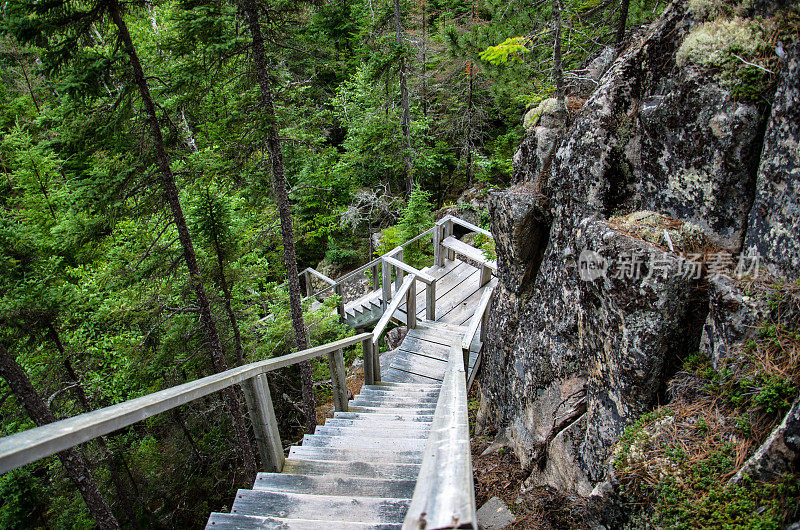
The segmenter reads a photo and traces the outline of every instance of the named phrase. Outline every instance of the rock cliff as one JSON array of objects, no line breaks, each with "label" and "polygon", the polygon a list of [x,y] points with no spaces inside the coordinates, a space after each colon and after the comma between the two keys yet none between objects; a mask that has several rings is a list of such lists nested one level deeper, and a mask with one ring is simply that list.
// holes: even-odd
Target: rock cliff
[{"label": "rock cliff", "polygon": [[[625,427],[666,399],[667,383],[687,355],[702,348],[717,359],[726,355],[729,344],[746,339],[762,308],[741,293],[736,281],[760,274],[795,280],[800,274],[800,79],[798,46],[788,41],[768,44],[779,68],[767,97],[744,97],[734,73],[706,67],[692,46],[698,32],[708,30],[707,14],[683,2],[674,2],[612,62],[605,51],[596,61],[603,69],[597,86],[569,125],[560,116],[547,116],[547,104],[526,117],[526,137],[514,159],[516,185],[491,197],[490,213],[496,245],[500,280],[491,314],[481,379],[481,414],[508,440],[531,477],[527,481],[586,496],[606,479],[610,456]],[[747,18],[733,19],[743,33],[755,32]]]}]

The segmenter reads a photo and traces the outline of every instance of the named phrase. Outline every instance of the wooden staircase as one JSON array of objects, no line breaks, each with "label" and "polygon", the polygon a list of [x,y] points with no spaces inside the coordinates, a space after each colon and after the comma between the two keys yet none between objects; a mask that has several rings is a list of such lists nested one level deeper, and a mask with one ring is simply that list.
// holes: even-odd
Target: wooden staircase
[{"label": "wooden staircase", "polygon": [[411,501],[447,366],[451,344],[462,336],[459,329],[444,324],[428,323],[423,327],[411,329],[398,349],[387,354],[393,359],[382,371],[382,383],[365,385],[359,395],[349,402],[347,412],[337,412],[312,434],[304,436],[302,445],[291,447],[282,473],[259,473],[252,490],[239,490],[230,513],[212,513],[205,528],[218,530],[249,529],[378,529],[401,528]]}]

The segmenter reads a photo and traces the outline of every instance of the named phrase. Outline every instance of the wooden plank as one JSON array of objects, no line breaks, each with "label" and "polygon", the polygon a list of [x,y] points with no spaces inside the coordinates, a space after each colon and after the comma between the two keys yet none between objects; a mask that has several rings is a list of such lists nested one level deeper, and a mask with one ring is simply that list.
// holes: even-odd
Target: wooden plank
[{"label": "wooden plank", "polygon": [[357,462],[410,463],[420,463],[422,459],[422,451],[377,449],[373,448],[345,448],[292,446],[289,453],[289,459],[306,459],[324,461]]},{"label": "wooden plank", "polygon": [[443,379],[446,368],[446,362],[434,360],[428,357],[418,356],[414,356],[407,359],[397,359],[393,362],[392,367],[421,375],[435,379]]},{"label": "wooden plank", "polygon": [[[290,519],[275,517],[267,517],[213,512],[207,522],[206,530],[317,530],[325,525],[326,521],[294,518]],[[380,524],[357,522],[346,522],[338,521],[335,526],[337,530],[395,530],[400,529],[402,525],[388,523]]]},{"label": "wooden plank", "polygon": [[[477,269],[468,264],[458,261],[451,261],[446,268],[441,276],[437,277],[436,286],[436,295],[437,299],[436,306],[436,313],[439,314],[439,310],[440,300],[453,290],[457,288],[461,282]],[[422,318],[423,312],[427,310],[427,298],[426,293],[420,292],[417,296],[417,315]],[[400,311],[403,315],[402,322],[405,323],[405,304],[401,304]]]},{"label": "wooden plank", "polygon": [[431,429],[424,453],[422,465],[410,507],[404,521],[403,528],[412,529],[426,528],[430,529],[451,528],[456,520],[460,528],[477,528],[477,522],[467,412],[466,376],[459,343],[454,343]]},{"label": "wooden plank", "polygon": [[383,376],[385,381],[411,383],[436,383],[442,381],[437,379],[407,372],[396,368],[390,367]]},{"label": "wooden plank", "polygon": [[[443,318],[443,322],[464,326],[464,332],[466,332],[470,320],[478,305],[486,287],[481,287],[474,291],[457,306],[450,310]],[[496,279],[486,285],[489,287],[496,285]]]},{"label": "wooden plank", "polygon": [[371,334],[363,333],[355,336],[276,358],[252,363],[121,403],[69,418],[9,436],[0,439],[0,474],[106,434],[213,393],[264,373],[323,355],[371,339]]},{"label": "wooden plank", "polygon": [[318,271],[310,267],[303,271],[313,275],[326,283],[330,285],[335,285],[338,283],[329,277]]},{"label": "wooden plank", "polygon": [[410,265],[391,257],[388,256],[384,257],[384,262],[388,263],[396,268],[404,271],[407,273],[416,275],[418,280],[419,280],[426,284],[429,284],[435,281],[435,278],[424,272]]},{"label": "wooden plank", "polygon": [[419,325],[415,330],[410,330],[406,337],[446,346],[449,350],[454,340],[464,333],[458,333],[444,329],[438,326],[436,327],[431,327],[427,325]]},{"label": "wooden plank", "polygon": [[[437,281],[437,292],[436,313],[439,321],[445,320],[446,314],[459,304],[470,294],[478,289],[479,274],[479,270],[465,263],[465,267],[455,271],[443,279],[445,290],[441,293]],[[419,306],[425,304],[424,298],[420,298],[421,294],[417,299],[417,312],[418,318],[422,318],[425,308]],[[405,323],[405,306],[401,303],[398,313],[398,320]]]},{"label": "wooden plank", "polygon": [[330,475],[324,476],[314,475],[279,474],[273,473],[258,473],[252,489],[265,491],[330,495],[349,495],[375,497],[408,498],[412,495],[415,481],[407,480],[382,479],[336,475]]},{"label": "wooden plank", "polygon": [[491,303],[493,294],[493,287],[488,287],[484,289],[479,302],[469,323],[467,332],[463,335],[461,346],[464,351],[468,352],[482,322],[484,318],[484,314],[488,309]]},{"label": "wooden plank", "polygon": [[[450,348],[440,343],[431,341],[414,336],[409,333],[400,345],[399,349],[406,351],[439,358],[446,360],[449,356]],[[449,337],[452,345],[452,341],[460,337],[454,334]]]},{"label": "wooden plank", "polygon": [[411,275],[404,280],[402,285],[398,291],[394,294],[394,297],[383,315],[373,331],[372,338],[373,345],[376,345],[386,330],[386,326],[394,313],[402,302],[406,294],[415,280],[415,276]]},{"label": "wooden plank", "polygon": [[457,239],[453,236],[449,236],[442,241],[442,246],[473,261],[484,264],[495,272],[497,271],[497,266],[495,261],[487,260],[487,259],[481,250]]},{"label": "wooden plank", "polygon": [[492,239],[494,239],[493,235],[488,231],[484,229],[466,221],[451,215],[449,215],[444,218],[469,230],[473,232],[479,233],[484,235]]},{"label": "wooden plank", "polygon": [[330,521],[374,522],[389,523],[402,519],[410,501],[401,499],[343,496],[305,495],[247,490],[238,490],[232,509],[232,513],[248,515],[285,517],[287,518],[314,519],[323,514],[325,519]]},{"label": "wooden plank", "polygon": [[328,475],[327,474],[372,477],[381,477],[399,479],[411,479],[416,480],[420,467],[418,463],[390,463],[367,461],[351,461],[317,460],[307,459],[301,460],[289,458],[285,461],[284,473]]},{"label": "wooden plank", "polygon": [[253,427],[263,465],[266,470],[280,472],[284,464],[284,455],[279,433],[276,415],[273,406],[267,379],[263,373],[251,379],[251,386],[253,393],[253,398],[258,424]]}]

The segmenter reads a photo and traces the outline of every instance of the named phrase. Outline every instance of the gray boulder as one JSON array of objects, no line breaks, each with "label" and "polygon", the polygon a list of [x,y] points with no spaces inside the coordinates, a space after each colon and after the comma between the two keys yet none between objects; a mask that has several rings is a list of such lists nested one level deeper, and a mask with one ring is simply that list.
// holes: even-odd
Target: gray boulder
[{"label": "gray boulder", "polygon": [[800,45],[796,44],[784,50],[783,68],[764,142],[756,184],[756,197],[749,215],[745,245],[750,254],[758,254],[764,258],[766,268],[775,275],[794,280],[800,276],[800,189]]}]

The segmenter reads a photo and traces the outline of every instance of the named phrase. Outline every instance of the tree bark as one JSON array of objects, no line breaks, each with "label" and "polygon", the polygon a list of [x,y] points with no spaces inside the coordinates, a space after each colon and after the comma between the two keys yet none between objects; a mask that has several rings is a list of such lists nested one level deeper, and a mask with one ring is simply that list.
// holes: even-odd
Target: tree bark
[{"label": "tree bark", "polygon": [[[72,447],[57,454],[69,477],[74,483],[84,499],[88,509],[98,527],[103,530],[120,529],[119,524],[102,495],[91,472],[80,454]],[[39,426],[45,425],[56,421],[46,404],[36,391],[26,373],[6,349],[4,345],[0,344],[0,376],[6,380],[17,398],[22,404],[33,421]]]},{"label": "tree bark", "polygon": [[621,47],[624,40],[626,31],[630,0],[620,0],[620,15],[618,20],[618,24],[616,34],[616,47],[619,48]]},{"label": "tree bark", "polygon": [[[190,279],[200,310],[200,319],[203,326],[206,345],[209,351],[213,367],[216,372],[222,372],[228,369],[217,327],[211,311],[210,303],[201,280],[199,265],[180,202],[178,191],[170,165],[154,104],[138,55],[127,27],[121,15],[118,0],[111,0],[109,10],[112,18],[119,31],[123,46],[131,62],[134,79],[143,101],[154,145],[156,162],[160,172],[163,191],[172,213],[182,247],[184,259],[190,274]],[[249,438],[240,405],[232,388],[220,391],[232,417],[232,422],[243,461],[247,482],[255,480],[256,466],[253,448]]]},{"label": "tree bark", "polygon": [[553,75],[556,86],[556,97],[560,108],[566,108],[565,101],[565,93],[563,77],[562,62],[561,36],[562,28],[562,12],[561,0],[552,0],[554,32],[553,71]]},{"label": "tree bark", "polygon": [[[401,98],[401,128],[404,144],[404,148],[403,157],[405,169],[404,179],[406,182],[406,197],[410,198],[413,187],[413,170],[411,154],[410,123],[410,106],[409,95],[407,87],[407,71],[406,66],[405,53],[401,50],[399,58],[399,66],[398,70]],[[395,38],[398,48],[403,47],[402,22],[399,0],[393,0],[394,19],[395,31]]]},{"label": "tree bark", "polygon": [[[262,110],[268,122],[267,138],[275,196],[280,219],[282,239],[284,250],[283,257],[286,270],[289,293],[291,317],[297,351],[310,347],[302,313],[300,284],[299,280],[293,232],[292,220],[289,204],[279,130],[265,51],[265,45],[260,23],[258,7],[253,0],[244,0],[242,5],[248,27],[252,37],[252,49],[254,66],[259,85]],[[309,361],[300,364],[303,404],[307,433],[314,433],[316,426],[316,406],[313,385],[312,369]]]}]

